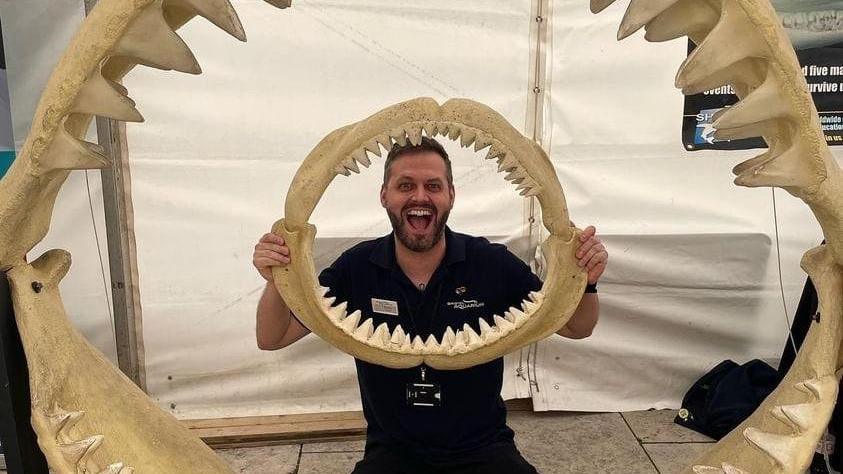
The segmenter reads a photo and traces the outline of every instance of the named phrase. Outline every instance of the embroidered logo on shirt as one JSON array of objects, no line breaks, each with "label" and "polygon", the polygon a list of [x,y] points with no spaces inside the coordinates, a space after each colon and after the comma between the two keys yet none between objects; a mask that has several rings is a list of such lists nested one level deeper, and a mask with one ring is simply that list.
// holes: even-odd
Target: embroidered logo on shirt
[{"label": "embroidered logo on shirt", "polygon": [[481,308],[485,306],[485,302],[481,302],[476,300],[463,300],[461,301],[447,301],[447,306],[453,309],[462,310],[476,308]]},{"label": "embroidered logo on shirt", "polygon": [[387,300],[375,298],[371,298],[372,310],[375,313],[397,316],[399,315],[398,310],[398,305],[396,301]]},{"label": "embroidered logo on shirt", "polygon": [[458,295],[460,295],[464,294],[467,290],[468,289],[464,286],[460,286],[455,289],[455,293]]}]

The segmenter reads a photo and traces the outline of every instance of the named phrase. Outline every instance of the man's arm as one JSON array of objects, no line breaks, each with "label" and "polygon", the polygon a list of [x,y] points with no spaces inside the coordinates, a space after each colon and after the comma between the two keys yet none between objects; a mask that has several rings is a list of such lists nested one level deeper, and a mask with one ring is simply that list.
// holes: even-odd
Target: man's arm
[{"label": "man's arm", "polygon": [[[578,265],[587,271],[587,282],[591,285],[596,285],[608,262],[608,253],[600,240],[596,235],[596,227],[588,226],[580,236],[580,245],[577,251]],[[597,323],[599,315],[599,299],[596,292],[584,294],[579,306],[565,326],[556,333],[562,336],[573,339],[582,339],[590,336]]]},{"label": "man's arm", "polygon": [[287,346],[300,339],[310,332],[292,314],[287,305],[276,289],[273,281],[272,272],[272,266],[289,264],[290,260],[289,250],[283,238],[269,232],[263,236],[255,247],[253,258],[253,264],[261,275],[267,282],[257,308],[256,323],[256,337],[258,347],[263,350],[276,350]]},{"label": "man's arm", "polygon": [[257,307],[256,330],[257,345],[262,350],[276,350],[288,346],[311,332],[294,317],[283,299],[279,294],[272,281],[268,281]]},{"label": "man's arm", "polygon": [[597,293],[585,293],[579,305],[573,315],[562,329],[556,333],[561,336],[573,339],[582,339],[590,336],[597,323],[599,315],[599,299]]}]

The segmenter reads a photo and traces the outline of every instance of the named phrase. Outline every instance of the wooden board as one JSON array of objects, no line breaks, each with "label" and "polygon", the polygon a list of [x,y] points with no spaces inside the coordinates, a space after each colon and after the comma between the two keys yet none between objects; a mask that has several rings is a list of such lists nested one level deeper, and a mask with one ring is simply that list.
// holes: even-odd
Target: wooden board
[{"label": "wooden board", "polygon": [[[340,441],[365,439],[366,423],[361,411],[352,412],[336,412],[250,417],[207,419],[182,420],[187,427],[209,445],[216,448],[261,446],[277,444],[293,444],[313,442]],[[517,411],[532,410],[532,403],[530,399],[518,399],[505,402],[509,411]]]}]

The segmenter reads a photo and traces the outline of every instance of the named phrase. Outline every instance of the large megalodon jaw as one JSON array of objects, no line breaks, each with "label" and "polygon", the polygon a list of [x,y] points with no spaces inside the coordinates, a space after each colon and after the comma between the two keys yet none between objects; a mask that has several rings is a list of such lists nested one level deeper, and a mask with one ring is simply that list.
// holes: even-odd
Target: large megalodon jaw
[{"label": "large megalodon jaw", "polygon": [[[391,106],[366,119],[332,132],[317,145],[304,161],[295,176],[286,199],[285,218],[276,223],[272,230],[284,237],[291,253],[292,264],[273,268],[277,288],[293,312],[308,328],[339,349],[368,362],[395,368],[413,367],[422,363],[441,369],[460,369],[489,361],[550,335],[563,327],[578,306],[585,286],[585,272],[576,265],[577,230],[571,226],[563,193],[552,165],[542,149],[519,133],[501,116],[485,105],[466,99],[453,99],[440,106],[434,99],[418,98]],[[543,223],[551,234],[542,246],[550,266],[542,291],[532,293],[519,307],[489,318],[495,325],[481,319],[476,326],[455,327],[423,340],[417,335],[405,333],[400,326],[390,329],[384,323],[375,329],[370,319],[362,319],[359,311],[347,314],[345,303],[324,297],[326,289],[320,287],[314,271],[312,251],[316,230],[307,220],[334,176],[359,172],[359,165],[370,166],[369,152],[380,157],[380,146],[389,149],[394,142],[419,142],[424,132],[429,136],[441,135],[460,140],[463,147],[474,145],[477,151],[488,148],[487,159],[497,159],[499,171],[507,172],[506,179],[514,182],[523,196],[537,196],[542,209]]]},{"label": "large megalodon jaw", "polygon": [[59,61],[39,101],[29,135],[8,173],[0,181],[0,271],[8,270],[18,326],[29,366],[32,403],[32,423],[51,470],[63,474],[82,472],[128,474],[134,471],[161,473],[217,473],[232,472],[212,451],[124,377],[68,323],[59,295],[57,286],[71,262],[64,251],[51,251],[28,266],[24,257],[47,233],[57,193],[71,170],[104,168],[110,165],[99,146],[82,140],[94,115],[121,121],[143,121],[120,81],[137,64],[191,73],[201,72],[194,56],[174,31],[198,13],[242,41],[246,37],[229,0],[101,0],[89,15]]},{"label": "large megalodon jaw", "polygon": [[[683,472],[696,474],[801,473],[808,467],[834,407],[840,378],[843,313],[843,180],[840,169],[828,148],[811,95],[792,47],[775,12],[767,0],[631,0],[618,33],[619,40],[644,27],[647,41],[663,41],[688,35],[698,46],[681,66],[675,84],[686,94],[700,93],[727,84],[731,84],[742,101],[715,116],[716,137],[732,139],[762,136],[769,145],[769,151],[734,167],[735,184],[752,187],[765,186],[781,187],[808,204],[822,227],[827,244],[806,252],[802,264],[819,291],[821,318],[814,322],[792,367],[778,387],[751,416]],[[598,12],[615,0],[591,0],[592,10]]]}]

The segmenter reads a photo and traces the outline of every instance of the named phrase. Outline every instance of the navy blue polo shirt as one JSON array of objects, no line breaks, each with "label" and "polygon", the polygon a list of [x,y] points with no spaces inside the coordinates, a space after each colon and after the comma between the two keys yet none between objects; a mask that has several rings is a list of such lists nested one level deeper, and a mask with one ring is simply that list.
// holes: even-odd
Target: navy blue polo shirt
[{"label": "navy blue polo shirt", "polygon": [[[529,292],[541,288],[541,282],[524,263],[499,244],[492,244],[487,239],[453,232],[445,228],[446,254],[423,291],[415,287],[397,264],[393,234],[361,243],[345,252],[319,275],[321,285],[332,289],[328,294],[348,303],[348,313],[359,309],[363,315],[361,322],[372,317],[375,328],[385,321],[392,332],[398,324],[411,336],[421,335],[424,341],[431,332],[439,340],[449,325],[455,332],[467,323],[479,333],[478,318],[483,317],[491,326],[493,314],[501,315],[511,306],[519,306]],[[382,445],[408,450],[430,459],[447,459],[456,455],[467,454],[504,443],[513,443],[513,431],[506,426],[506,409],[500,394],[503,377],[503,359],[499,358],[484,364],[463,370],[445,371],[426,368],[426,379],[441,384],[442,407],[413,407],[406,403],[406,384],[420,381],[420,368],[392,369],[356,360],[357,371],[364,415],[368,423],[367,448]],[[372,298],[397,302],[398,315],[379,314],[373,311]]]}]

